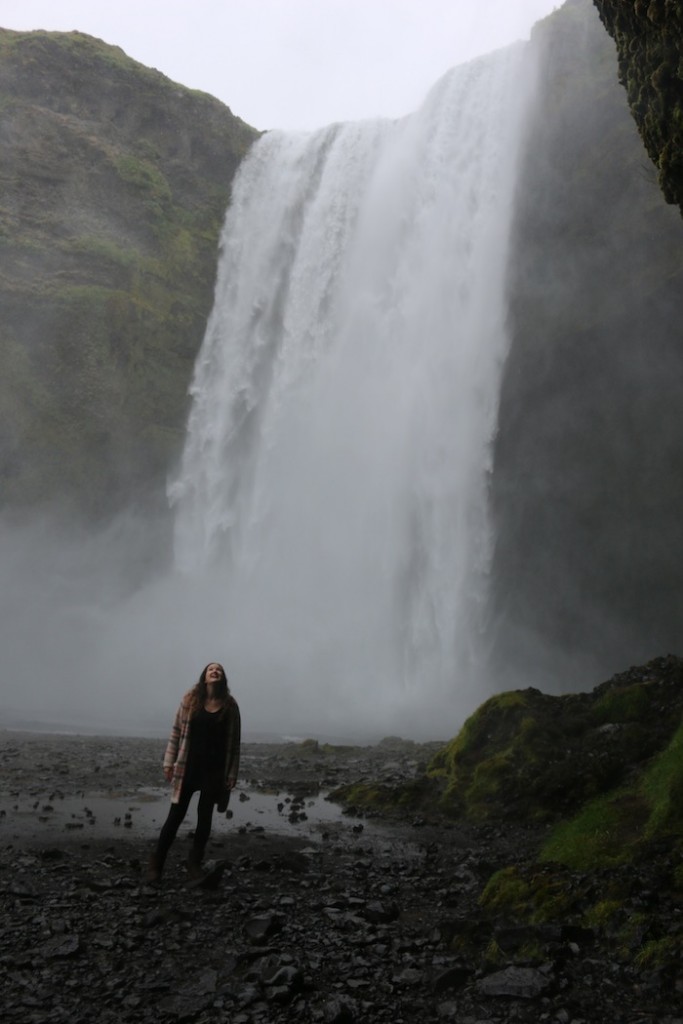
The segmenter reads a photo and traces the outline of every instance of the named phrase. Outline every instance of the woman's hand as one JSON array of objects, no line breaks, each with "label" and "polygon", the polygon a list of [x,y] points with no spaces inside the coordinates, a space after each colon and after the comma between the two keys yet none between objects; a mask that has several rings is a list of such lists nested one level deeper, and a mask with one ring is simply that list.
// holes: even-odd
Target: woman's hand
[{"label": "woman's hand", "polygon": [[233,777],[229,777],[226,781],[226,786],[228,790],[230,790],[234,789],[237,780]]},{"label": "woman's hand", "polygon": [[173,777],[174,770],[172,766],[168,767],[164,767],[163,770],[164,776],[167,782],[171,782]]}]

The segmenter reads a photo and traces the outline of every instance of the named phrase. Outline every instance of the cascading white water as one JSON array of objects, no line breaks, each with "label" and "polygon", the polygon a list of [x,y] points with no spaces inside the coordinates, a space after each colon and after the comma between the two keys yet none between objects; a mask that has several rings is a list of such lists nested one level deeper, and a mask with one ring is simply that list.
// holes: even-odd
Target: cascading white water
[{"label": "cascading white water", "polygon": [[400,121],[335,125],[310,135],[269,133],[255,145],[238,173],[224,229],[215,303],[191,385],[193,401],[181,470],[169,493],[176,504],[176,564],[210,599],[205,602],[212,656],[234,666],[263,716],[291,730],[319,728],[449,735],[482,696],[478,667],[485,620],[487,570],[491,544],[486,488],[502,364],[506,353],[505,280],[518,148],[526,89],[525,46],[516,46],[455,69],[436,84],[420,111]]}]

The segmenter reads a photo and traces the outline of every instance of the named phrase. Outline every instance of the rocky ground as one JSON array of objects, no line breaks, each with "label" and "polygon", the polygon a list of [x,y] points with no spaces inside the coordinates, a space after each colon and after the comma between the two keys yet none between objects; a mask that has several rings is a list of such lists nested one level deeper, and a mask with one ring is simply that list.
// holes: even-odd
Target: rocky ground
[{"label": "rocky ground", "polygon": [[[240,784],[228,820],[217,818],[205,878],[190,882],[183,866],[193,811],[171,854],[161,888],[145,885],[141,872],[166,808],[167,794],[160,785],[161,740],[50,736],[0,732],[0,916],[0,969],[2,1016],[4,1022],[102,1022],[184,1021],[268,1024],[290,1021],[348,1024],[448,1021],[470,1024],[516,1021],[556,1024],[683,1024],[683,975],[638,960],[605,927],[587,927],[579,904],[614,889],[614,874],[570,877],[568,888],[578,895],[555,921],[532,924],[500,916],[479,902],[484,886],[495,869],[515,864],[521,872],[532,871],[541,831],[420,820],[392,823],[349,816],[320,796],[336,785],[370,777],[393,782],[416,775],[436,746],[389,740],[373,748],[322,748],[313,743],[276,746],[245,744]],[[681,938],[681,897],[663,884],[673,868],[667,850],[653,850],[648,862],[629,872],[622,912],[633,921],[633,945],[644,941],[637,924],[657,906],[662,937]]]}]

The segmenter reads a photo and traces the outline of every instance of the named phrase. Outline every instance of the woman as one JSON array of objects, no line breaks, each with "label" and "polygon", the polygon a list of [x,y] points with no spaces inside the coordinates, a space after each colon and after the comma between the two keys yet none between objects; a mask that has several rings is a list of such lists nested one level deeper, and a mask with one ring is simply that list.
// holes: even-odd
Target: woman
[{"label": "woman", "polygon": [[235,786],[239,764],[241,723],[238,705],[230,693],[225,672],[220,663],[210,663],[204,669],[194,687],[185,694],[177,711],[163,760],[163,769],[166,780],[172,783],[171,807],[148,865],[147,882],[160,882],[167,853],[186,814],[193,792],[200,791],[193,845],[188,857],[188,868],[194,877],[199,877],[205,847],[210,834],[214,804],[222,811],[227,808],[230,792]]}]

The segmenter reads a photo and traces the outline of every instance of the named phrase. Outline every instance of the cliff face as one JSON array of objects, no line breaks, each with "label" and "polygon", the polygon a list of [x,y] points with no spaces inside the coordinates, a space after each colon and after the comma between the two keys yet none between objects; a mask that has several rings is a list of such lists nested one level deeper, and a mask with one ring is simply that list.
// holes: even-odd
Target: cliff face
[{"label": "cliff face", "polygon": [[0,486],[2,504],[13,508],[66,502],[93,519],[108,514],[135,496],[159,492],[170,461],[180,446],[186,412],[186,391],[212,299],[219,233],[235,168],[257,134],[215,99],[180,86],[127,58],[121,50],[79,33],[0,32],[0,302],[4,313],[0,322]]},{"label": "cliff face", "polygon": [[[505,369],[491,488],[497,542],[492,573],[496,634],[492,676],[497,686],[535,683],[545,689],[579,688],[622,667],[683,646],[683,537],[679,525],[683,496],[683,413],[678,386],[683,370],[678,326],[683,318],[683,226],[677,211],[665,203],[618,83],[614,48],[590,0],[571,0],[536,29],[532,43],[540,62],[540,91],[527,141],[513,248],[510,355]],[[139,496],[161,495],[168,467],[182,444],[188,383],[212,299],[217,239],[235,167],[257,134],[211,97],[191,92],[126,58],[121,51],[79,34],[0,33],[0,425],[0,502],[12,510],[66,501],[92,518],[104,517]]]},{"label": "cliff face", "polygon": [[540,62],[540,87],[527,145],[519,197],[511,273],[511,347],[503,382],[492,486],[497,542],[493,571],[497,633],[494,679],[521,686],[533,681],[543,689],[584,688],[589,681],[683,645],[683,548],[678,511],[683,505],[683,411],[678,390],[683,371],[680,325],[683,319],[683,225],[676,209],[665,204],[618,82],[614,47],[589,0],[573,0],[536,27],[532,40]]},{"label": "cliff face", "polygon": [[618,53],[619,79],[626,90],[630,109],[648,153],[658,170],[659,182],[667,202],[678,205],[683,213],[683,8],[678,0],[636,0],[627,4],[621,0],[593,0],[601,19],[615,41]]}]

